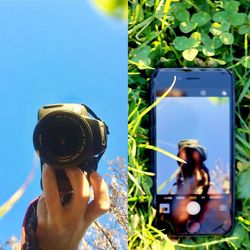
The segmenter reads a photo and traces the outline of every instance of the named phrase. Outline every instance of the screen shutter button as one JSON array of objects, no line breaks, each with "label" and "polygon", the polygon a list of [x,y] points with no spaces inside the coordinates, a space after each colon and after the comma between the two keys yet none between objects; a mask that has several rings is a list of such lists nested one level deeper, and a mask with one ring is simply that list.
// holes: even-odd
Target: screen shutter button
[{"label": "screen shutter button", "polygon": [[198,202],[194,201],[192,201],[188,203],[186,207],[186,209],[188,213],[188,214],[193,215],[195,215],[199,213],[201,209],[201,208]]}]

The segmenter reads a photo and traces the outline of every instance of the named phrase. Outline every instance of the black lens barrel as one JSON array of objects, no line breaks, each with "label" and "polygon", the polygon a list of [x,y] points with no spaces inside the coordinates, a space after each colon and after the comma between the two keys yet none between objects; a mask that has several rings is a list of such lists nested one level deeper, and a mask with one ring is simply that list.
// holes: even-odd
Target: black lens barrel
[{"label": "black lens barrel", "polygon": [[91,128],[89,124],[86,119],[75,113],[70,111],[64,111],[60,110],[51,112],[41,118],[35,128],[33,136],[33,142],[35,149],[38,153],[42,161],[54,166],[61,167],[77,166],[91,155],[92,148],[93,144],[93,137]]}]

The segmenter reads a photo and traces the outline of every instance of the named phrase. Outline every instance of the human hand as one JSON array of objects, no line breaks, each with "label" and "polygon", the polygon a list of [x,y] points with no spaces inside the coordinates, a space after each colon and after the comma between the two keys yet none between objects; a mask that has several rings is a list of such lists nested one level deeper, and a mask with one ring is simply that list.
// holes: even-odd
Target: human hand
[{"label": "human hand", "polygon": [[37,237],[39,242],[39,246],[44,250],[76,250],[84,233],[93,221],[108,210],[110,204],[107,185],[100,175],[96,172],[91,173],[89,180],[94,192],[94,200],[88,204],[89,198],[89,183],[85,174],[77,167],[65,169],[65,172],[68,177],[74,192],[70,201],[70,202],[62,206],[61,202],[55,174],[55,169],[50,166],[45,165],[42,174],[42,179],[44,192],[39,199],[37,209],[37,220],[38,224],[37,229]]}]

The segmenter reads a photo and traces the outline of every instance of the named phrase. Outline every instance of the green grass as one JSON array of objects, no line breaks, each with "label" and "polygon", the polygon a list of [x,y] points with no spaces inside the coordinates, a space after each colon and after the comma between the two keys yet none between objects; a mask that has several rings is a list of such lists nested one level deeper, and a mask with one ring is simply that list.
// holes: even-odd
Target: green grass
[{"label": "green grass", "polygon": [[[129,6],[129,128],[128,152],[129,156],[129,190],[128,194],[129,210],[129,249],[226,249],[250,249],[250,158],[250,81],[250,61],[249,48],[250,26],[250,2],[246,0],[237,1],[185,0],[166,1],[160,0],[130,0]],[[149,117],[148,113],[150,108],[149,95],[149,87],[150,77],[154,69],[160,67],[227,67],[235,74],[236,88],[236,202],[235,225],[232,235],[225,237],[220,236],[179,239],[174,241],[152,226],[156,211],[151,207],[152,196],[150,189],[152,185],[152,175],[150,171],[149,154],[153,148],[149,144]]]}]

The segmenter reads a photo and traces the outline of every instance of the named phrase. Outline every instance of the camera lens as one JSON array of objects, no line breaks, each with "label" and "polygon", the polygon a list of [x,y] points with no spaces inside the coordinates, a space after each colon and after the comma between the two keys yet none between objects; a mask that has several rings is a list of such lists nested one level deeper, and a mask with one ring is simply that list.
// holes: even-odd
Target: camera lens
[{"label": "camera lens", "polygon": [[81,147],[81,132],[79,126],[77,126],[77,124],[72,122],[68,120],[50,120],[45,125],[43,137],[44,137],[43,142],[43,146],[46,147],[49,152],[57,157],[64,157],[69,156],[73,154],[77,151],[77,149]]},{"label": "camera lens", "polygon": [[79,160],[87,154],[92,142],[92,135],[87,122],[81,117],[73,113],[65,111],[56,111],[48,114],[40,120],[35,129],[33,137],[34,146],[40,157],[46,163],[60,167],[71,166],[78,164]]}]

